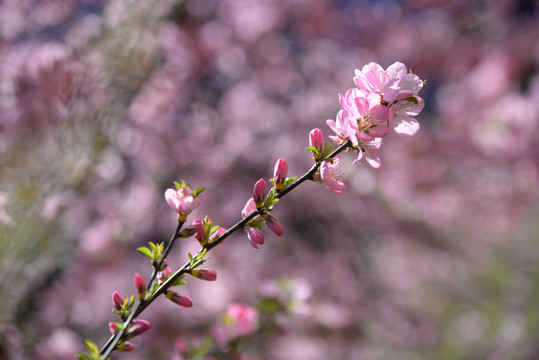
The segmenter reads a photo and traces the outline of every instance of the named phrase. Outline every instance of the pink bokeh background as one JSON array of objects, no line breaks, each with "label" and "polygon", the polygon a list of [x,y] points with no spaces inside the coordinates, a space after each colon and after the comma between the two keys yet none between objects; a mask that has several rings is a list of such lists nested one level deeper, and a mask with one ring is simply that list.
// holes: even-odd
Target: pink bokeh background
[{"label": "pink bokeh background", "polygon": [[[325,122],[339,111],[338,94],[353,86],[353,70],[373,60],[386,67],[398,60],[427,82],[420,95],[426,100],[419,134],[410,139],[388,136],[381,152],[382,168],[376,171],[363,162],[352,166],[353,154],[344,154],[341,161],[346,187],[344,195],[336,195],[317,183],[308,183],[285,197],[274,212],[285,229],[281,238],[266,230],[266,245],[255,251],[242,233],[234,235],[210,253],[207,266],[218,271],[217,282],[191,281],[181,290],[195,302],[192,309],[182,309],[162,299],[141,315],[154,327],[136,340],[134,353],[114,354],[115,359],[173,359],[176,340],[207,336],[232,302],[254,305],[275,279],[290,280],[299,306],[282,321],[283,332],[261,334],[246,351],[246,359],[534,359],[539,357],[539,226],[539,136],[539,5],[533,0],[468,1],[406,0],[159,0],[134,2],[126,0],[4,0],[0,5],[0,359],[72,359],[74,353],[84,350],[83,338],[101,345],[108,339],[112,292],[133,293],[133,272],[149,277],[150,263],[135,248],[170,238],[177,218],[164,201],[163,192],[181,178],[195,187],[206,187],[203,203],[192,213],[190,220],[207,215],[217,224],[227,228],[241,218],[241,211],[256,179],[271,177],[274,163],[280,156],[288,159],[290,176],[302,175],[313,160],[307,151],[309,131],[317,126],[330,135]],[[194,239],[177,244],[168,262],[179,268],[198,247]]]}]

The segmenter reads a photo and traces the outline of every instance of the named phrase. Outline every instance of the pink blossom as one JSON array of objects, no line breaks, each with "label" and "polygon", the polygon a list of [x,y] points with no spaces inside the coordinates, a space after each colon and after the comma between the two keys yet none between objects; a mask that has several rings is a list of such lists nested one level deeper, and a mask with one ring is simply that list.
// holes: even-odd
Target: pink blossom
[{"label": "pink blossom", "polygon": [[337,113],[335,121],[330,119],[326,121],[327,125],[335,132],[336,136],[330,135],[329,138],[335,142],[338,143],[346,141],[348,139],[355,139],[357,144],[357,139],[355,136],[355,131],[352,127],[350,122],[351,118],[343,116],[345,111],[346,110],[342,109]]},{"label": "pink blossom", "polygon": [[258,311],[254,308],[250,306],[243,304],[236,303],[229,306],[226,316],[232,321],[233,325],[233,332],[235,337],[242,337],[247,336],[253,334],[257,330],[258,326],[258,317],[259,319]]},{"label": "pink blossom", "polygon": [[[188,187],[183,187],[177,190],[170,188],[165,191],[165,198],[167,203],[174,211],[178,213],[179,217],[185,217],[200,204],[202,199],[201,196],[194,197],[192,190]],[[185,219],[181,220],[185,222]]]},{"label": "pink blossom", "polygon": [[333,158],[333,163],[326,161],[322,162],[320,169],[320,174],[321,180],[325,187],[333,192],[338,194],[342,194],[345,187],[345,185],[341,178],[341,174],[338,172],[338,168],[340,160],[340,157]]},{"label": "pink blossom", "polygon": [[354,164],[362,159],[362,158],[365,153],[365,158],[368,163],[374,168],[378,169],[381,165],[381,161],[378,155],[378,151],[381,147],[382,143],[382,138],[375,138],[369,142],[363,143],[358,149],[358,154],[357,158],[353,161],[353,165]]},{"label": "pink blossom", "polygon": [[166,281],[172,272],[172,270],[171,268],[167,266],[163,271],[158,272],[158,275],[157,275],[159,282],[163,282]]},{"label": "pink blossom", "polygon": [[421,80],[415,74],[407,74],[407,67],[402,63],[396,62],[390,66],[385,70],[377,63],[371,62],[363,67],[361,71],[356,68],[355,73],[354,81],[359,90],[366,94],[374,93],[380,95],[383,102],[390,103],[397,99],[398,96],[402,94],[401,98],[410,96],[420,90],[422,86]]},{"label": "pink blossom", "polygon": [[251,246],[258,250],[258,245],[260,245],[264,244],[264,237],[263,233],[259,230],[255,228],[251,227],[248,227],[244,230],[246,230],[248,238],[250,242]]},{"label": "pink blossom", "polygon": [[286,160],[287,159],[281,158],[275,163],[274,170],[274,182],[276,190],[279,191],[283,189],[283,185],[286,179],[288,171],[288,164]]},{"label": "pink blossom", "polygon": [[146,282],[142,276],[137,273],[135,273],[134,280],[135,289],[136,289],[139,299],[143,299],[146,293]]},{"label": "pink blossom", "polygon": [[255,184],[253,190],[253,197],[255,204],[257,208],[260,208],[263,204],[265,197],[266,188],[266,184],[264,179],[259,179]]},{"label": "pink blossom", "polygon": [[340,102],[345,111],[340,115],[344,118],[349,120],[343,123],[350,128],[346,130],[350,139],[354,145],[358,145],[358,141],[364,142],[369,141],[377,137],[385,137],[389,132],[389,115],[387,106],[380,105],[381,99],[378,94],[372,93],[366,97],[356,96],[362,92],[352,89],[347,91],[345,96],[340,95]]},{"label": "pink blossom", "polygon": [[413,96],[413,100],[406,99],[400,100],[394,103],[390,108],[390,121],[392,124],[396,133],[403,137],[409,137],[415,135],[419,130],[420,126],[418,121],[411,117],[417,115],[424,109],[424,100],[418,96]]},{"label": "pink blossom", "polygon": [[124,303],[124,301],[122,297],[118,291],[114,291],[112,295],[112,297],[113,307],[117,310],[121,310]]},{"label": "pink blossom", "polygon": [[189,297],[180,295],[173,291],[169,290],[167,290],[165,294],[165,295],[169,300],[178,305],[187,308],[192,307],[193,303]]},{"label": "pink blossom", "polygon": [[134,319],[129,327],[128,334],[132,336],[136,336],[139,335],[152,328],[151,324],[148,321],[139,319]]}]

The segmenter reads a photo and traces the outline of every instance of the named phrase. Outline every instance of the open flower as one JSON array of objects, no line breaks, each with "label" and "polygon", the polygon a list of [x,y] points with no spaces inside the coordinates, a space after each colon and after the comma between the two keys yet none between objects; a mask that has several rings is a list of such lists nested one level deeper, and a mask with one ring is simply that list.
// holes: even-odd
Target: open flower
[{"label": "open flower", "polygon": [[361,71],[356,68],[354,81],[359,90],[366,94],[374,93],[379,95],[384,103],[391,103],[395,100],[402,99],[416,94],[422,88],[423,84],[420,78],[413,74],[409,74],[406,67],[403,63],[397,62],[391,65],[385,70],[377,63],[371,62],[363,67]]},{"label": "open flower", "polygon": [[322,162],[320,169],[320,177],[321,181],[326,188],[333,192],[338,194],[342,194],[345,187],[345,185],[341,178],[341,174],[338,169],[340,157],[333,158],[333,163],[326,161]]},{"label": "open flower", "polygon": [[174,211],[178,213],[178,221],[185,221],[188,214],[198,206],[201,202],[202,198],[199,196],[195,196],[193,190],[186,186],[176,190],[171,188],[170,188],[165,191],[165,199],[167,203]]}]

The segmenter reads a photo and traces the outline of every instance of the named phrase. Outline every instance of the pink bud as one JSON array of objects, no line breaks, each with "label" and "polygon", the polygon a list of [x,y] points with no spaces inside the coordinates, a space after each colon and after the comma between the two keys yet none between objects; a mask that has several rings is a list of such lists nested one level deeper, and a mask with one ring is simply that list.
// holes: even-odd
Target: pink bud
[{"label": "pink bud", "polygon": [[217,274],[215,270],[207,270],[201,269],[203,270],[192,270],[190,274],[196,278],[208,281],[215,281],[217,277]]},{"label": "pink bud", "polygon": [[185,187],[177,190],[170,188],[165,191],[165,199],[167,203],[174,211],[178,213],[179,217],[178,216],[179,221],[185,221],[186,216],[194,209],[199,205],[202,199],[201,196],[194,197],[192,189]]},{"label": "pink bud", "polygon": [[207,242],[206,234],[203,222],[197,219],[193,221],[192,225],[195,229],[195,234],[194,232],[195,237],[199,243],[203,246],[204,246]]},{"label": "pink bud", "polygon": [[163,271],[158,272],[158,279],[161,283],[162,282],[166,281],[172,272],[171,268],[167,266]]},{"label": "pink bud", "polygon": [[268,213],[263,214],[263,218],[270,229],[272,231],[278,236],[280,236],[283,234],[283,230],[282,226],[276,218],[272,215]]},{"label": "pink bud", "polygon": [[219,228],[210,234],[209,238],[209,242],[211,243],[216,239],[222,234],[226,232],[228,230],[222,227],[219,227]]},{"label": "pink bud", "polygon": [[242,211],[242,217],[244,218],[246,217],[254,211],[256,210],[254,199],[251,197],[246,203]]},{"label": "pink bud", "polygon": [[283,189],[283,185],[286,179],[288,171],[288,164],[286,160],[287,159],[281,158],[275,163],[274,170],[274,182],[276,190],[279,191]]},{"label": "pink bud", "polygon": [[166,297],[171,301],[180,306],[188,308],[193,306],[191,299],[189,297],[180,295],[171,290],[167,290],[166,293]]},{"label": "pink bud", "polygon": [[146,282],[142,276],[141,276],[137,273],[135,273],[134,281],[134,285],[138,295],[139,299],[143,299],[146,294]]},{"label": "pink bud", "polygon": [[128,334],[132,336],[135,336],[139,335],[152,328],[151,324],[148,321],[144,320],[134,319],[129,327]]},{"label": "pink bud", "polygon": [[122,308],[124,301],[122,297],[118,291],[114,291],[112,295],[112,300],[114,309],[120,311]]},{"label": "pink bud", "polygon": [[255,228],[249,227],[246,228],[247,235],[251,245],[252,246],[256,249],[258,249],[258,245],[260,245],[264,244],[264,237],[263,233],[259,230]]},{"label": "pink bud", "polygon": [[112,335],[116,335],[117,334],[119,330],[116,324],[117,323],[111,322],[109,322],[109,331],[110,331]]},{"label": "pink bud", "polygon": [[133,351],[135,347],[134,346],[133,344],[127,341],[124,342],[117,346],[116,350],[119,351],[125,352],[129,352]]},{"label": "pink bud", "polygon": [[259,179],[255,184],[253,190],[253,197],[256,207],[259,208],[261,207],[264,201],[265,197],[266,188],[266,184],[264,179]]},{"label": "pink bud", "polygon": [[309,135],[309,145],[315,147],[319,152],[322,150],[323,144],[323,135],[322,131],[318,128],[312,129]]}]

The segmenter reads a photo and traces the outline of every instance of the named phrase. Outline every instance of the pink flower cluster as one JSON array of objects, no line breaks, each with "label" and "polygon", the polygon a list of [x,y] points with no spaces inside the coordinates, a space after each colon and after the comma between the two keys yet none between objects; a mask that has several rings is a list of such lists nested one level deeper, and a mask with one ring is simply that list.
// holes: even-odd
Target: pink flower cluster
[{"label": "pink flower cluster", "polygon": [[398,135],[406,137],[415,135],[419,129],[419,123],[412,117],[419,114],[425,105],[423,99],[417,95],[423,86],[423,82],[417,75],[407,72],[406,66],[397,61],[385,70],[378,64],[371,61],[360,70],[355,70],[354,82],[357,87],[347,91],[345,95],[339,94],[339,102],[343,108],[338,113],[335,120],[328,120],[327,124],[337,135],[329,137],[336,142],[340,143],[350,140],[354,149],[358,151],[358,155],[354,163],[360,160],[364,155],[368,163],[375,168],[379,168],[382,164],[377,152],[382,144],[382,138],[389,134],[392,127]]}]

